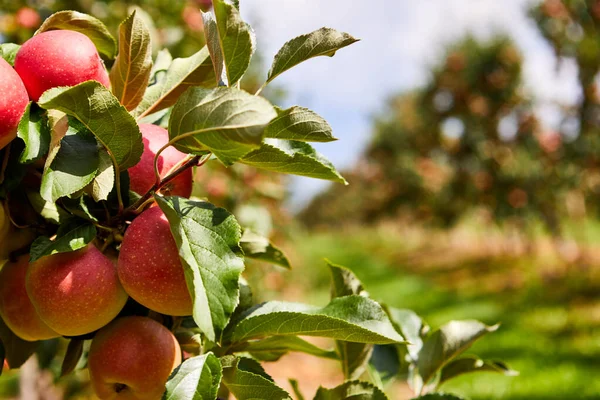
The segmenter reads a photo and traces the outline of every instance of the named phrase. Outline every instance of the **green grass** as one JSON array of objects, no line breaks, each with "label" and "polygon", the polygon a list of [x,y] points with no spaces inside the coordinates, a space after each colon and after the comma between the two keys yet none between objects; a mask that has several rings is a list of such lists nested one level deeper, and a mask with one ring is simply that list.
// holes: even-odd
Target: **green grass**
[{"label": "green grass", "polygon": [[[600,399],[600,295],[600,286],[589,271],[579,273],[576,267],[564,275],[547,280],[540,271],[545,265],[537,265],[540,260],[523,258],[480,260],[458,268],[415,268],[405,262],[408,249],[407,238],[397,237],[373,229],[357,232],[299,235],[293,241],[300,265],[285,278],[304,287],[310,300],[322,304],[328,300],[328,272],[322,259],[328,257],[332,262],[350,267],[363,282],[373,298],[396,307],[411,308],[421,315],[433,328],[453,319],[478,319],[490,324],[501,322],[501,329],[478,342],[469,352],[487,359],[502,359],[521,374],[515,378],[491,373],[466,375],[446,384],[441,389],[476,400],[491,399],[534,400]],[[490,290],[494,283],[515,276],[521,284],[512,287]],[[474,283],[466,286],[460,283],[470,280]]]}]

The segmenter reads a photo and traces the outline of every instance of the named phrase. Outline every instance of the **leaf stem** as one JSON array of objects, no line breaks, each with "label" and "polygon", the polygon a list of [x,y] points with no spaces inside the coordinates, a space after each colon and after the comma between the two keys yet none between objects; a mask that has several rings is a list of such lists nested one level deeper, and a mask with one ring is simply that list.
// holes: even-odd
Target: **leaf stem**
[{"label": "leaf stem", "polygon": [[180,174],[189,168],[196,166],[200,166],[207,162],[210,157],[210,153],[206,156],[194,156],[190,158],[184,163],[175,170],[156,183],[139,199],[131,206],[125,212],[132,212],[137,213],[139,208],[144,205],[145,205],[152,195],[174,179]]},{"label": "leaf stem", "polygon": [[124,206],[121,192],[120,177],[120,172],[119,167],[115,167],[115,184],[117,196],[118,206],[118,215],[122,214],[124,210]]},{"label": "leaf stem", "polygon": [[255,96],[261,95],[260,94],[267,85],[268,83],[268,81],[266,82],[256,91]]}]

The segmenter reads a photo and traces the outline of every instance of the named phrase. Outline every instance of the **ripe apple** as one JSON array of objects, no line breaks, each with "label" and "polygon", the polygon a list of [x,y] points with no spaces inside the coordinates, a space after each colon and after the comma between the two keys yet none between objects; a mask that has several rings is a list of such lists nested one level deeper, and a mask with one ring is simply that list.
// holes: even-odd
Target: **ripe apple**
[{"label": "ripe apple", "polygon": [[192,314],[192,300],[186,284],[183,267],[179,257],[177,245],[172,235],[167,218],[159,207],[153,207],[146,210],[135,219],[126,231],[122,242],[117,267],[119,278],[126,292],[135,300],[146,307],[157,312],[169,315],[183,316]]},{"label": "ripe apple", "polygon": [[4,265],[0,271],[0,316],[11,330],[11,331],[24,340],[29,341],[44,340],[60,336],[50,328],[40,319],[26,291],[26,278],[29,262],[29,255],[22,255],[14,262],[9,262]]},{"label": "ripe apple", "polygon": [[89,354],[88,365],[92,386],[97,396],[101,399],[127,399],[160,400],[165,389],[166,382],[171,373],[181,362],[181,349],[175,337],[166,327],[147,317],[132,316],[117,319],[97,333],[92,342]]},{"label": "ripe apple", "polygon": [[29,101],[28,95],[24,84],[19,76],[8,62],[0,57],[0,149],[3,148],[16,137],[18,124]]},{"label": "ripe apple", "polygon": [[34,36],[23,44],[15,56],[15,69],[23,81],[31,99],[37,101],[45,90],[61,86],[73,86],[88,80],[95,80],[108,87],[110,83],[107,72],[94,44],[86,35],[75,31],[65,30],[54,30],[40,33]]},{"label": "ripe apple", "polygon": [[[169,142],[169,136],[168,131],[161,127],[150,124],[140,124],[140,128],[142,135],[144,146],[144,150],[140,162],[129,170],[130,184],[130,189],[141,195],[145,194],[155,183],[154,162],[155,156],[159,149]],[[187,169],[168,184],[162,188],[162,192],[169,195],[175,195],[188,198],[192,192],[192,169]],[[187,156],[171,146],[162,151],[158,160],[158,167],[161,177],[165,177],[174,166]]]},{"label": "ripe apple", "polygon": [[21,7],[17,12],[15,16],[18,24],[20,26],[27,29],[34,29],[40,26],[41,22],[41,17],[35,9],[28,7]]},{"label": "ripe apple", "polygon": [[127,295],[119,282],[115,266],[111,260],[103,254],[94,246],[90,244],[84,248],[73,252],[56,254],[43,257],[31,264],[27,276],[26,288],[32,302],[42,320],[55,331],[66,336],[78,336],[92,332],[104,326],[116,317],[127,301]]}]

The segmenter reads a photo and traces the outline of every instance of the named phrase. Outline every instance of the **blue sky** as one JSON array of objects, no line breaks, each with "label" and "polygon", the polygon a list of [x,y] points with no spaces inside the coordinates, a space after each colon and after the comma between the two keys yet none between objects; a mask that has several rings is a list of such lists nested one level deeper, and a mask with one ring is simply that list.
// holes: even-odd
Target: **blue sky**
[{"label": "blue sky", "polygon": [[[243,0],[241,4],[243,17],[250,22],[256,30],[259,48],[268,64],[281,45],[291,38],[325,26],[348,32],[362,41],[340,51],[332,58],[323,57],[311,60],[278,77],[276,81],[286,88],[288,95],[285,106],[300,105],[313,109],[329,121],[339,141],[315,146],[341,169],[350,167],[357,159],[370,134],[371,117],[383,108],[386,98],[397,92],[411,89],[426,82],[428,68],[437,62],[447,45],[470,32],[483,40],[497,33],[509,34],[515,41],[525,57],[524,78],[526,83],[525,90],[540,103],[539,112],[549,127],[555,124],[552,102],[574,103],[579,95],[575,81],[576,71],[574,66],[568,62],[558,65],[551,50],[526,15],[526,7],[538,0],[371,0],[365,1],[341,0]],[[293,206],[298,206],[325,187],[327,183],[306,178],[295,178],[292,187],[294,194]]]}]

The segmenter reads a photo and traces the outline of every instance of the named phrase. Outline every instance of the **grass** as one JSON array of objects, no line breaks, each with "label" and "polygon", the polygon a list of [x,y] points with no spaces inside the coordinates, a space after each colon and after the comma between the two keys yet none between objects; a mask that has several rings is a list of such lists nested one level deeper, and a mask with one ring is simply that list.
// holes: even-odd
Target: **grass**
[{"label": "grass", "polygon": [[442,253],[436,252],[436,236],[428,239],[427,234],[417,241],[409,234],[383,229],[365,229],[333,233],[301,234],[294,238],[294,259],[299,266],[284,278],[294,286],[302,286],[297,292],[320,304],[327,302],[329,277],[322,258],[351,268],[363,282],[373,298],[393,306],[414,309],[434,328],[452,319],[478,319],[490,324],[501,322],[501,329],[480,341],[468,351],[485,359],[502,359],[521,374],[516,377],[507,377],[491,373],[466,375],[446,384],[442,389],[476,400],[491,399],[532,400],[600,399],[600,320],[600,283],[594,265],[581,268],[576,263],[568,265],[546,254],[493,255],[486,257],[485,253],[461,258],[461,251]]}]

